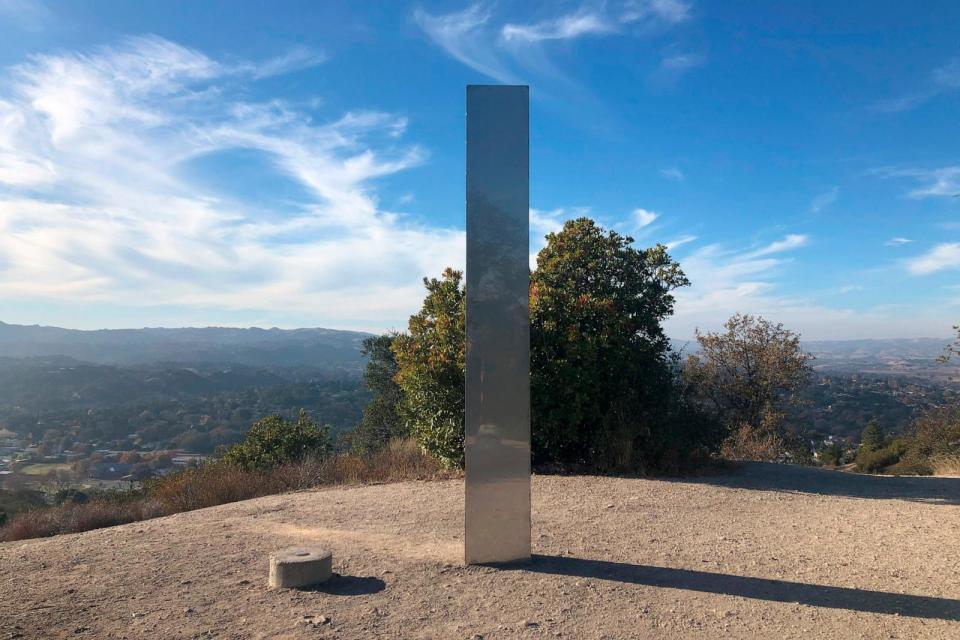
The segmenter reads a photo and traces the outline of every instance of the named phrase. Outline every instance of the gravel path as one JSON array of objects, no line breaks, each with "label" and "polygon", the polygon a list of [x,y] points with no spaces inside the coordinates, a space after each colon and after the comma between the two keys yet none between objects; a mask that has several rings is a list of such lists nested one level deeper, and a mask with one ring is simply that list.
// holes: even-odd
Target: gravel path
[{"label": "gravel path", "polygon": [[[488,638],[960,638],[960,478],[879,478],[779,465],[748,465],[734,475],[678,481],[614,478],[537,476],[533,484],[535,560],[524,568],[462,567],[462,481],[451,481],[342,488],[268,497],[89,533],[0,545],[0,638]],[[267,591],[267,553],[298,542],[330,547],[339,577],[316,591]]]}]

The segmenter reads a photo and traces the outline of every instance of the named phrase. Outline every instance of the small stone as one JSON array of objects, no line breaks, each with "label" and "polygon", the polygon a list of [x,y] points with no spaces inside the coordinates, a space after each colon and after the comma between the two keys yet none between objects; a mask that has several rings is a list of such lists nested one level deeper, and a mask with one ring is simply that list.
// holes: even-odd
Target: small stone
[{"label": "small stone", "polygon": [[194,609],[189,607],[183,609],[183,613],[186,614],[190,614],[194,612]]},{"label": "small stone", "polygon": [[331,618],[330,618],[326,616],[320,616],[317,620],[317,624],[325,625],[331,623]]}]

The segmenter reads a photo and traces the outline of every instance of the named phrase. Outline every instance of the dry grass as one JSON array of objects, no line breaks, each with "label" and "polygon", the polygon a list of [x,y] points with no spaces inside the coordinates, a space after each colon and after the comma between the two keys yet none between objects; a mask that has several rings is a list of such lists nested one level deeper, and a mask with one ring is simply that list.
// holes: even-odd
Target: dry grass
[{"label": "dry grass", "polygon": [[723,444],[721,448],[721,458],[738,461],[768,461],[777,460],[785,450],[785,444],[782,438],[774,432],[768,430],[758,429],[748,425],[742,425],[733,431]]},{"label": "dry grass", "polygon": [[940,476],[960,476],[960,455],[947,455],[933,458],[931,461],[933,475]]},{"label": "dry grass", "polygon": [[324,459],[308,459],[261,472],[249,471],[219,463],[212,463],[151,480],[142,491],[121,492],[96,497],[85,503],[72,503],[36,509],[18,514],[5,526],[0,529],[0,542],[81,532],[111,526],[273,494],[319,486],[394,482],[451,477],[452,473],[444,470],[412,440],[393,441],[383,450],[364,457],[347,454],[341,454]]}]

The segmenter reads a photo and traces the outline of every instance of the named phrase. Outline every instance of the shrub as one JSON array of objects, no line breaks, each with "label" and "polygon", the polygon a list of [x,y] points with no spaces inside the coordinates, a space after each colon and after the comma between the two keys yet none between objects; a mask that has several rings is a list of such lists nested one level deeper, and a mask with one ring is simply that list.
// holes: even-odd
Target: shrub
[{"label": "shrub", "polygon": [[952,407],[939,410],[917,419],[904,439],[906,444],[905,451],[899,464],[892,470],[897,473],[927,475],[935,473],[938,463],[942,469],[952,459],[960,456],[960,408]]},{"label": "shrub", "polygon": [[932,458],[931,463],[933,475],[942,476],[960,476],[960,455],[945,455]]},{"label": "shrub", "polygon": [[146,481],[146,493],[159,504],[163,513],[175,513],[208,507],[248,499],[282,491],[287,487],[278,478],[266,471],[255,471],[219,461],[215,461],[198,467],[186,469],[177,473],[159,477]]},{"label": "shrub", "polygon": [[862,473],[881,473],[900,462],[909,445],[902,439],[894,439],[880,448],[865,448],[861,446],[857,453],[856,462],[856,469]]},{"label": "shrub", "polygon": [[733,429],[722,445],[720,453],[723,458],[731,460],[765,461],[776,460],[780,458],[785,450],[785,442],[782,436],[774,430],[762,426],[758,427],[748,424],[743,424]]},{"label": "shrub", "polygon": [[329,426],[320,426],[306,415],[305,411],[301,409],[298,420],[294,423],[277,414],[260,420],[253,425],[243,441],[231,447],[220,457],[223,464],[236,466],[249,471],[267,470],[282,464],[301,460],[309,456],[327,456],[332,448]]}]

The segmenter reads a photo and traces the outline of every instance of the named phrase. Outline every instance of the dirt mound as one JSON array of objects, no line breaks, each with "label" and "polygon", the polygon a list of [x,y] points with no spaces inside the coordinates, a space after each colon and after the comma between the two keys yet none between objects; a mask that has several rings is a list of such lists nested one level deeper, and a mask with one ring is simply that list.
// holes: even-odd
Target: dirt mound
[{"label": "dirt mound", "polygon": [[[0,545],[0,638],[508,638],[960,638],[960,479],[871,477],[775,465],[749,465],[733,475],[679,481],[588,477],[534,477],[534,559],[528,566],[501,569],[462,566],[462,481],[343,488],[269,497],[76,535]],[[333,549],[336,578],[316,591],[267,591],[268,552],[294,544],[317,544]]]}]

